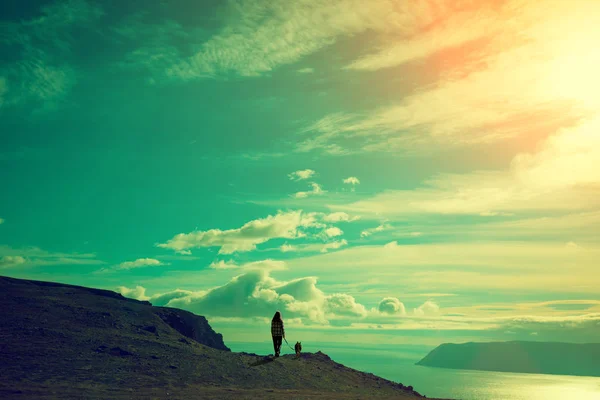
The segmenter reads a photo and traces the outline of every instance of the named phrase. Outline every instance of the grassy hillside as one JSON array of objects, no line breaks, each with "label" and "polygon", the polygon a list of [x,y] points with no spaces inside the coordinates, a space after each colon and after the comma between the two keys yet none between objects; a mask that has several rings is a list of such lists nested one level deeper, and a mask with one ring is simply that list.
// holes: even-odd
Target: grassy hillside
[{"label": "grassy hillside", "polygon": [[125,298],[114,292],[57,284],[0,277],[0,302],[2,309],[0,326],[0,398],[17,398],[236,398],[321,398],[386,398],[413,399],[421,397],[409,387],[348,368],[333,361],[324,353],[304,354],[298,359],[291,355],[274,359],[253,354],[229,352],[220,335],[212,330],[204,318],[181,310],[152,306],[148,303]]}]

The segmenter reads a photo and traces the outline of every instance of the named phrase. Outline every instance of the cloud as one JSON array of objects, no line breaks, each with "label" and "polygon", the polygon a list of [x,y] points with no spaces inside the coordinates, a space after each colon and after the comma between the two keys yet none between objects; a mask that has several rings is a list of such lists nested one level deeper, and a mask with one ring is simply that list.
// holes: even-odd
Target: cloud
[{"label": "cloud", "polygon": [[329,250],[334,249],[338,249],[342,247],[347,245],[349,243],[344,239],[342,239],[342,240],[330,242],[323,245],[320,251],[323,253],[327,252]]},{"label": "cloud", "polygon": [[[417,26],[411,35],[400,37],[391,34],[385,38],[389,43],[382,45],[379,52],[358,60],[347,66],[353,70],[375,70],[402,64],[420,57],[439,57],[428,60],[439,69],[430,85],[418,87],[395,105],[376,108],[368,112],[354,113],[337,113],[326,116],[306,129],[312,135],[298,146],[301,151],[320,149],[325,152],[334,145],[342,152],[393,151],[401,149],[406,153],[423,153],[453,147],[491,144],[507,138],[545,136],[598,113],[599,106],[598,97],[591,94],[600,90],[593,65],[600,63],[600,55],[589,51],[595,27],[600,21],[593,2],[585,2],[578,8],[551,0],[527,3],[517,0],[508,0],[500,7],[482,6],[460,11],[462,4],[454,8],[449,1],[441,1],[439,11],[418,13],[406,22]],[[515,71],[510,80],[504,79],[506,70]],[[443,54],[450,47],[454,47],[454,53]]]},{"label": "cloud", "polygon": [[386,249],[393,249],[398,247],[398,245],[397,241],[393,241],[388,243],[383,246]]},{"label": "cloud", "polygon": [[[248,0],[235,3],[229,11],[231,15],[230,23],[219,32],[201,45],[199,50],[191,57],[172,66],[167,72],[172,77],[185,80],[227,75],[232,73],[243,76],[259,76],[270,72],[280,66],[294,63],[304,57],[332,44],[340,37],[356,34],[371,29],[382,30],[397,22],[394,17],[398,15],[394,6],[387,1],[375,1],[368,4],[354,0],[338,0],[326,3],[313,0],[294,2],[280,0],[261,2]],[[259,55],[254,49],[262,49]]]},{"label": "cloud", "polygon": [[240,267],[239,265],[232,261],[231,260],[226,262],[223,260],[221,260],[217,262],[212,262],[209,266],[209,268],[222,270],[225,269],[236,269]]},{"label": "cloud", "polygon": [[304,68],[297,70],[298,73],[303,74],[311,74],[315,72],[315,70],[314,68],[306,67],[308,68]]},{"label": "cloud", "polygon": [[[0,40],[0,49],[6,46],[8,52],[12,52],[17,49],[19,56],[0,67],[0,101],[4,92],[4,103],[14,105],[29,101],[37,101],[45,107],[52,107],[70,91],[77,81],[77,74],[72,66],[65,61],[70,58],[75,29],[88,28],[104,14],[99,6],[83,0],[69,0],[55,3],[42,7],[40,16],[26,20],[22,20],[18,23],[8,22],[3,27],[8,32]],[[7,81],[11,83],[10,87],[20,89],[7,91]]]},{"label": "cloud", "polygon": [[440,309],[440,308],[435,302],[428,300],[420,306],[414,309],[413,311],[415,315],[419,315],[421,316],[426,315],[430,315],[439,313]]},{"label": "cloud", "polygon": [[280,246],[281,253],[282,252],[291,252],[296,251],[296,247],[292,245],[290,245],[286,243]]},{"label": "cloud", "polygon": [[363,237],[368,237],[374,234],[374,233],[381,232],[383,231],[391,228],[389,225],[385,224],[381,224],[374,228],[369,228],[362,231],[360,236]]},{"label": "cloud", "polygon": [[403,303],[398,299],[394,297],[387,297],[382,299],[378,305],[377,310],[382,313],[388,314],[401,315],[405,315],[406,313],[405,307]]},{"label": "cloud", "polygon": [[348,184],[355,185],[360,184],[360,182],[358,178],[354,177],[350,177],[343,179],[343,181],[344,184]]},{"label": "cloud", "polygon": [[291,173],[287,176],[292,180],[298,181],[301,180],[305,180],[310,178],[315,175],[315,171],[310,169],[307,169],[303,170],[299,170]]},{"label": "cloud", "polygon": [[146,290],[145,288],[141,286],[137,286],[134,288],[129,288],[122,286],[118,287],[117,287],[116,291],[122,295],[126,297],[131,298],[138,300],[142,300],[146,301],[150,299],[150,297],[146,296]]},{"label": "cloud", "polygon": [[325,192],[319,184],[313,182],[313,183],[310,184],[313,190],[309,191],[303,191],[295,193],[294,197],[299,198],[305,198],[311,195],[320,195],[325,193]]},{"label": "cloud", "polygon": [[302,229],[312,226],[314,222],[303,215],[301,211],[292,211],[290,212],[279,212],[275,215],[251,221],[239,228],[226,230],[214,229],[206,231],[196,231],[189,233],[180,233],[165,243],[157,244],[158,247],[180,251],[192,248],[211,247],[219,247],[219,254],[227,254],[250,251],[255,249],[257,245],[276,238],[293,239],[303,236]]},{"label": "cloud", "polygon": [[42,266],[65,265],[96,265],[105,264],[105,262],[96,258],[96,254],[92,253],[71,253],[51,252],[35,247],[30,247],[14,248],[4,245],[0,245],[0,259],[12,260],[13,264],[9,267],[18,266],[16,265],[31,267]]},{"label": "cloud", "polygon": [[333,213],[327,214],[322,217],[323,221],[331,223],[346,222],[352,222],[357,220],[361,218],[358,216],[351,216],[344,212],[335,212]]},{"label": "cloud", "polygon": [[571,128],[562,129],[542,143],[534,153],[518,153],[513,159],[508,170],[478,171],[462,174],[440,174],[426,182],[423,187],[410,190],[388,191],[346,206],[335,206],[336,209],[361,214],[380,214],[390,218],[412,214],[441,214],[508,215],[518,212],[532,212],[553,211],[558,212],[592,210],[600,207],[600,169],[592,167],[600,157],[600,136],[596,134],[600,129],[600,117],[582,123]]},{"label": "cloud", "polygon": [[333,237],[340,236],[343,234],[343,231],[340,229],[336,227],[331,227],[326,229],[325,229],[322,233],[324,237],[329,238]]},{"label": "cloud", "polygon": [[140,258],[133,261],[124,262],[116,266],[117,269],[133,269],[142,267],[155,266],[159,266],[168,265],[156,259],[148,258]]},{"label": "cloud", "polygon": [[0,218],[0,224],[3,224],[5,221],[3,218]]},{"label": "cloud", "polygon": [[335,250],[347,245],[349,243],[344,239],[335,241],[322,244],[320,243],[315,243],[301,244],[293,246],[286,244],[283,245],[279,248],[281,252],[319,252],[324,253],[330,250]]},{"label": "cloud", "polygon": [[365,317],[367,312],[364,306],[356,301],[351,295],[340,293],[326,294],[317,287],[317,280],[313,276],[283,281],[279,281],[270,276],[271,270],[261,267],[268,266],[276,266],[279,262],[271,259],[248,264],[248,269],[225,284],[206,291],[193,292],[179,289],[170,292],[147,296],[145,288],[139,286],[134,289],[123,287],[118,288],[119,292],[126,296],[149,301],[156,305],[182,308],[208,317],[249,318],[271,316],[275,310],[281,310],[285,320],[296,318],[302,323],[315,324],[328,324],[330,320],[345,318],[355,319]]},{"label": "cloud", "polygon": [[9,268],[24,264],[25,264],[27,260],[24,257],[20,256],[2,256],[4,257],[0,257],[0,268]]},{"label": "cloud", "polygon": [[362,304],[357,303],[354,297],[347,294],[341,294],[337,293],[326,297],[326,308],[325,310],[331,313],[342,316],[361,317],[366,316],[367,312],[365,308]]}]

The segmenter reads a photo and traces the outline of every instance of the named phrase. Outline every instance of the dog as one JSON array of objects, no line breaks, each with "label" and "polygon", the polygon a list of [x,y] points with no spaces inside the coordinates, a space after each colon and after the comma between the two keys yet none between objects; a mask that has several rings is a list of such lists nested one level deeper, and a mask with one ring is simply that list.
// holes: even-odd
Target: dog
[{"label": "dog", "polygon": [[301,356],[300,355],[302,348],[301,342],[296,342],[295,347],[294,345],[295,353],[297,358]]}]

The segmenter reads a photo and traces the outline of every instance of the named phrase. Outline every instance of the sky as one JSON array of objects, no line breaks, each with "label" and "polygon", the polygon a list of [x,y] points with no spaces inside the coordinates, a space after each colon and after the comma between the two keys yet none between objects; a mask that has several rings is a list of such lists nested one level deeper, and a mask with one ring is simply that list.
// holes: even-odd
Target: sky
[{"label": "sky", "polygon": [[0,275],[105,288],[161,306],[179,307],[206,316],[227,342],[270,342],[268,323],[276,309],[282,311],[289,339],[433,346],[445,342],[508,340],[595,342],[600,328],[600,81],[599,74],[600,4],[595,0],[457,0],[332,0],[143,1],[107,2],[89,0],[7,1],[0,2]]}]

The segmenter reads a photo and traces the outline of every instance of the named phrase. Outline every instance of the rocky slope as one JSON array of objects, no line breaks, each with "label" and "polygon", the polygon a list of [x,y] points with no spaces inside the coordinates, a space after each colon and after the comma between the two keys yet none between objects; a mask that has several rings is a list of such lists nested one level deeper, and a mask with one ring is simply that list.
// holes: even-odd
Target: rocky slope
[{"label": "rocky slope", "polygon": [[251,354],[230,352],[220,335],[214,332],[205,318],[181,310],[152,306],[148,303],[125,298],[114,292],[53,283],[22,280],[0,277],[0,303],[2,310],[0,321],[0,398],[237,398],[313,398],[317,399],[356,398],[385,398],[414,399],[422,397],[409,387],[348,368],[335,362],[322,352],[304,354],[298,359],[291,355],[275,359]]},{"label": "rocky slope", "polygon": [[416,364],[433,367],[526,373],[552,374],[590,376],[600,376],[600,343],[581,344],[567,343],[539,342],[513,341],[509,342],[474,343],[454,344],[441,344]]}]

